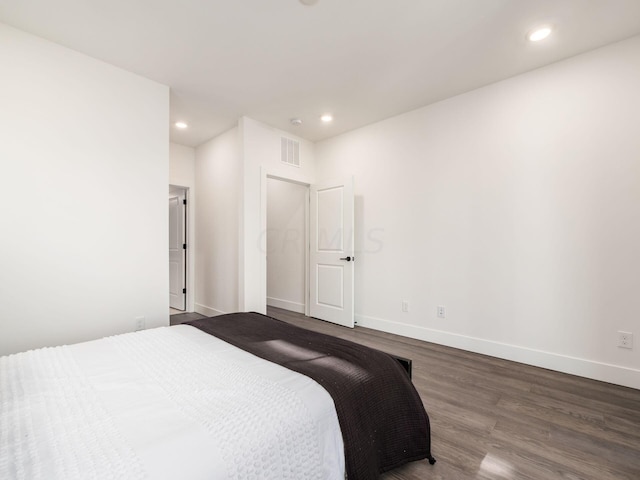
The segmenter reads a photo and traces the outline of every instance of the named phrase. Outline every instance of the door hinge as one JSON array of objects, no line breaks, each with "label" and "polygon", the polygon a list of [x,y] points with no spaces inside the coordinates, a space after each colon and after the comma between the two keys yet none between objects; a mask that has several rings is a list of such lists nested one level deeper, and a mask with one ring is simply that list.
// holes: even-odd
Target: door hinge
[{"label": "door hinge", "polygon": [[187,247],[186,243],[183,243],[183,248],[185,251]]},{"label": "door hinge", "polygon": [[183,205],[187,205],[187,200],[185,199],[183,199]]},{"label": "door hinge", "polygon": [[185,294],[186,294],[186,288],[183,288],[182,293]]}]

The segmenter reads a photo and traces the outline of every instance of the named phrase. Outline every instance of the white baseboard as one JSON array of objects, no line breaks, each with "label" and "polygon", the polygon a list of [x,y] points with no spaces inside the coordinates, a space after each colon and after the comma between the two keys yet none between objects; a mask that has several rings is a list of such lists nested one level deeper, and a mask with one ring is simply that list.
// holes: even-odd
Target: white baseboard
[{"label": "white baseboard", "polygon": [[355,319],[358,326],[369,328],[460,349],[557,371],[637,389],[640,389],[640,370],[563,355],[472,337],[442,331],[363,315],[356,315]]},{"label": "white baseboard", "polygon": [[225,314],[228,312],[224,312],[204,305],[196,303],[195,306],[195,312],[208,317],[216,316]]},{"label": "white baseboard", "polygon": [[304,303],[299,303],[281,299],[271,297],[267,297],[267,306],[270,306],[280,308],[291,311],[303,314],[305,313],[305,307]]}]

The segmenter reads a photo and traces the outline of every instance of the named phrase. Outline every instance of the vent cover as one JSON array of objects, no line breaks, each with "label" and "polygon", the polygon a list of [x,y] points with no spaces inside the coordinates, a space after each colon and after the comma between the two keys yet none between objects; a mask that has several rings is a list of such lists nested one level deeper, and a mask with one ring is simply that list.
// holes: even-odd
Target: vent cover
[{"label": "vent cover", "polygon": [[299,149],[299,142],[285,137],[281,137],[281,161],[286,164],[298,167],[300,166]]}]

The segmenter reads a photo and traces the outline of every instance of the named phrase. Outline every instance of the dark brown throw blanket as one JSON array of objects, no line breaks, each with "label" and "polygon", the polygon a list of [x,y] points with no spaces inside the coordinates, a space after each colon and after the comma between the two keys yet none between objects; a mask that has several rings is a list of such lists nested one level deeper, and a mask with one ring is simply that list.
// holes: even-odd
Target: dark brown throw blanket
[{"label": "dark brown throw blanket", "polygon": [[349,480],[375,480],[381,473],[411,461],[428,458],[433,464],[430,449],[430,428],[429,419],[418,394],[400,363],[387,354],[353,342],[314,332],[254,312],[230,314],[193,321],[188,324],[266,360],[279,364],[313,379],[329,392],[334,401],[345,445],[346,472]]}]

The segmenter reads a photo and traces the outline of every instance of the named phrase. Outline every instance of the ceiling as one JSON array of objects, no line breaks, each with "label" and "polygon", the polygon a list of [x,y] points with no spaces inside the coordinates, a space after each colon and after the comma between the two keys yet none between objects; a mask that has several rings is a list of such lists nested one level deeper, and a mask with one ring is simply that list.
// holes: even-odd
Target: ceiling
[{"label": "ceiling", "polygon": [[[293,0],[0,0],[0,21],[156,81],[171,86],[171,141],[194,147],[234,126],[243,114],[312,141],[324,139],[634,35],[640,34],[640,0],[320,0],[311,7]],[[555,34],[536,44],[526,41],[525,34],[538,24],[552,24]],[[327,111],[335,115],[332,124],[323,124],[318,117]],[[190,128],[179,132],[172,124],[179,119],[188,123]],[[300,118],[304,124],[294,128],[289,119]]]}]

